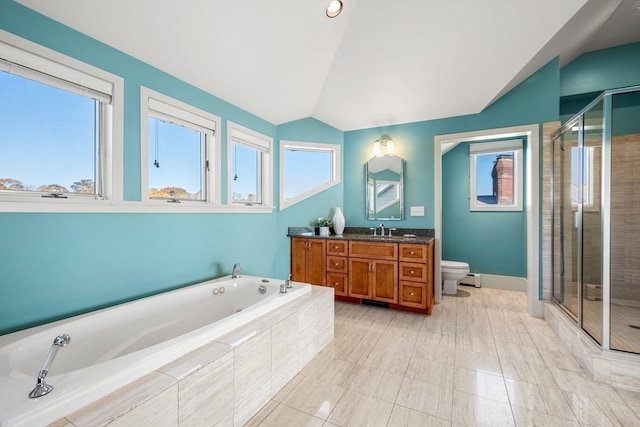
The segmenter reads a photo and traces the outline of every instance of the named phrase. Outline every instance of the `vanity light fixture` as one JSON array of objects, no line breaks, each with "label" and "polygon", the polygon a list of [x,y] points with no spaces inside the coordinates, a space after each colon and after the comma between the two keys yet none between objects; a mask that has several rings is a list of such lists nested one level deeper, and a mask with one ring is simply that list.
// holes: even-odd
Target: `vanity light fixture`
[{"label": "vanity light fixture", "polygon": [[343,8],[343,4],[341,0],[331,0],[328,6],[327,5],[326,13],[327,17],[332,18],[334,18],[338,16],[341,12]]},{"label": "vanity light fixture", "polygon": [[380,139],[379,139],[374,142],[373,155],[376,156],[381,156],[389,154],[394,154],[394,141],[390,138],[386,136]]}]

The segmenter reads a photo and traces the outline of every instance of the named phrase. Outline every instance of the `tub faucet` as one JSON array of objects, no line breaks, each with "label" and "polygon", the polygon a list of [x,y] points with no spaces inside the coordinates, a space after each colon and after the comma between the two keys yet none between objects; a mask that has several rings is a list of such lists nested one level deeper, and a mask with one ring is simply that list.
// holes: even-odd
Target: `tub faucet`
[{"label": "tub faucet", "polygon": [[232,278],[240,278],[241,276],[241,267],[239,263],[235,263],[237,264],[234,264],[232,272]]},{"label": "tub faucet", "polygon": [[43,364],[41,369],[38,374],[36,386],[29,394],[29,398],[37,398],[45,395],[51,392],[55,388],[45,382],[45,378],[59,348],[63,347],[70,343],[71,337],[67,334],[61,334],[55,338]]}]

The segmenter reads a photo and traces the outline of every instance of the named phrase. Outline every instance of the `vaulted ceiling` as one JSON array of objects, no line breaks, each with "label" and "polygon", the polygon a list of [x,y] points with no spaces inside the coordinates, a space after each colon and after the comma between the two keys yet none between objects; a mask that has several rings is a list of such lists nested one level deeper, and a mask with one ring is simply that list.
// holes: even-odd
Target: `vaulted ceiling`
[{"label": "vaulted ceiling", "polygon": [[563,65],[585,51],[640,41],[640,0],[344,0],[344,12],[334,19],[325,17],[326,0],[17,0],[22,4],[143,61],[275,124],[312,117],[345,131],[349,130],[477,113],[557,55]]}]

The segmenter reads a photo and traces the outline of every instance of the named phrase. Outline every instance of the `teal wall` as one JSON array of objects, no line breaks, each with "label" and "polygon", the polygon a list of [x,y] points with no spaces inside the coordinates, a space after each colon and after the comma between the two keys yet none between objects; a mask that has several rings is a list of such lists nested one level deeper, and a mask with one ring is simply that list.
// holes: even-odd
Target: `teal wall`
[{"label": "teal wall", "polygon": [[[386,135],[394,139],[396,153],[405,159],[405,219],[401,221],[387,222],[386,226],[434,228],[434,149],[433,142],[436,135],[506,127],[558,120],[559,72],[558,60],[554,59],[516,87],[478,114],[349,132],[345,132],[345,217],[348,225],[365,226],[378,225],[379,221],[366,221],[365,216],[365,189],[364,164],[371,156],[374,140]],[[469,161],[467,156],[446,158],[442,171],[444,184],[442,192],[459,195],[458,202],[442,207],[442,247],[443,259],[472,262],[472,271],[515,276],[526,276],[526,213],[508,213],[510,227],[505,234],[496,233],[496,227],[485,226],[495,220],[485,215],[469,215],[468,195],[469,191],[468,179]],[[486,252],[486,248],[498,244],[510,250],[492,257],[472,258],[470,250]],[[425,206],[425,217],[409,217],[409,206]],[[446,176],[466,180],[464,185],[454,179],[444,180]],[[501,218],[493,224],[500,224]]]},{"label": "teal wall", "polygon": [[[335,207],[341,207],[343,198],[343,186],[341,184],[332,187],[310,198],[295,204],[279,212],[277,216],[277,236],[286,236],[288,226],[313,226],[318,217],[333,217]],[[344,136],[343,132],[312,118],[308,118],[277,126],[277,140],[326,143],[339,145],[344,152]],[[289,273],[290,249],[290,243],[288,239],[278,239],[276,249],[279,261],[275,266],[275,277],[286,277]],[[279,262],[286,259],[286,263]],[[342,164],[340,166],[342,175]]]},{"label": "teal wall", "polygon": [[[299,225],[328,212],[330,208],[342,204],[342,189],[340,185],[278,215],[277,208],[273,214],[195,214],[161,213],[154,214],[98,213],[59,214],[55,213],[0,213],[0,334],[189,284],[208,278],[229,274],[234,263],[241,262],[244,273],[285,278],[289,268],[287,225]],[[276,140],[274,155],[276,177],[278,169],[278,138],[342,144],[342,132],[311,119],[278,127],[142,62],[11,1],[0,0],[0,28],[16,35],[121,76],[125,80],[124,153],[124,198],[131,201],[140,200],[140,85],[145,86],[221,117],[222,125],[217,141],[226,142],[226,120],[232,121],[272,137]],[[278,183],[275,179],[274,204],[278,203]],[[226,178],[222,179],[223,201],[226,201]],[[226,161],[222,161],[222,176],[226,177]],[[227,158],[223,142],[223,159]]]},{"label": "teal wall", "polygon": [[[131,57],[9,0],[0,0],[0,28],[14,34],[123,77],[125,82],[124,151],[124,194],[126,200],[140,201],[140,140],[139,89],[143,85],[221,117],[223,126],[218,135],[219,141],[226,141],[225,123],[229,120],[274,138],[274,204],[278,206],[279,139],[338,144],[342,146],[342,183],[283,211],[275,210],[273,214],[82,213],[68,214],[46,213],[0,213],[0,334],[196,282],[208,278],[229,274],[232,264],[240,261],[246,274],[285,277],[289,270],[289,241],[286,235],[287,227],[309,225],[319,216],[332,216],[335,207],[342,206],[348,226],[370,226],[378,223],[365,220],[364,164],[372,155],[373,141],[386,134],[396,140],[396,152],[405,159],[405,206],[425,206],[425,217],[409,217],[386,226],[432,228],[434,224],[433,138],[438,135],[558,120],[561,76],[557,59],[551,61],[518,86],[478,114],[353,131],[343,132],[313,119],[305,119],[277,126]],[[464,259],[464,249],[473,231],[480,251],[495,244],[496,235],[483,230],[482,222],[468,222],[465,233],[447,229],[457,212],[453,209],[443,213],[444,252],[450,259]],[[516,250],[493,261],[482,261],[487,265],[516,265],[520,272],[527,269],[522,260],[526,250],[521,235],[508,235]],[[608,74],[638,70],[638,54],[631,60],[621,59],[615,68],[601,71]],[[563,87],[571,87],[571,81],[584,75],[577,66],[562,73]],[[586,65],[599,67],[608,62],[608,52],[600,52]],[[452,161],[442,173],[447,174],[461,166]],[[497,274],[521,274],[510,270],[490,268]],[[223,201],[226,201],[226,178],[222,179]],[[222,161],[222,176],[226,177],[226,163]],[[617,49],[610,53],[619,58]],[[221,155],[226,159],[225,144]]]},{"label": "teal wall", "polygon": [[[442,205],[443,219],[442,230],[443,250],[442,259],[468,262],[471,272],[521,277],[527,277],[526,249],[527,245],[526,232],[527,216],[524,211],[506,211],[500,212],[470,211],[470,167],[469,142],[463,142],[445,154],[442,160]],[[523,178],[527,172],[525,163],[522,173]],[[526,140],[522,149],[526,151]],[[527,197],[525,188],[524,199]]]}]

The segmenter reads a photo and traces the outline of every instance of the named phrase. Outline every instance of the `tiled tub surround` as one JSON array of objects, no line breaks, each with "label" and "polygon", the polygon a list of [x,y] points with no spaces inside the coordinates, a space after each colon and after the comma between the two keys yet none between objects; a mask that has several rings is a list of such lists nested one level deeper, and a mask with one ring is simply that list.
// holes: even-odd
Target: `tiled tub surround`
[{"label": "tiled tub surround", "polygon": [[[78,410],[59,404],[59,414],[68,414],[53,425],[81,426],[116,425],[140,425],[142,419],[145,425],[193,425],[196,420],[207,425],[242,425],[324,347],[333,339],[333,289],[310,287],[305,294],[290,300],[285,304],[263,312],[245,324],[220,335],[210,342],[179,358],[175,357],[167,364],[143,376],[133,377],[129,384]],[[58,388],[48,396],[66,392],[59,381],[57,385],[52,376],[51,383]],[[47,421],[41,421],[25,425],[46,425]]]}]

